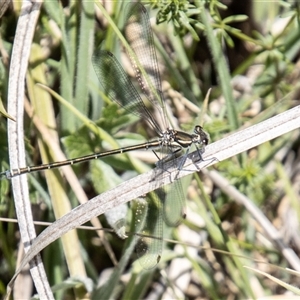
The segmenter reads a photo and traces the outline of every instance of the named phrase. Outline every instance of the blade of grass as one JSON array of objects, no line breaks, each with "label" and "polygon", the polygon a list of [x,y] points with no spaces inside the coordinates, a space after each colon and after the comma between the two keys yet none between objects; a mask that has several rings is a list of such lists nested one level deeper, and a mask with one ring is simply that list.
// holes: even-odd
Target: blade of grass
[{"label": "blade of grass", "polygon": [[[54,111],[51,98],[47,92],[35,85],[36,80],[44,83],[48,80],[43,76],[46,72],[44,64],[32,64],[36,66],[31,69],[27,78],[27,88],[35,113],[45,124],[49,129],[52,137],[55,143],[59,144],[59,138],[56,129],[56,123]],[[51,172],[46,172],[45,174],[49,191],[51,196],[54,212],[57,219],[68,213],[71,209],[71,205],[65,190],[63,183],[63,179],[58,170]],[[87,277],[81,253],[77,233],[74,229],[62,237],[62,241],[65,255],[69,271],[71,276]],[[48,149],[41,136],[38,141],[43,163],[48,163],[50,159]],[[34,63],[36,58],[40,57],[41,53],[41,48],[37,45],[32,45],[31,60]]]},{"label": "blade of grass", "polygon": [[197,6],[201,9],[201,20],[204,25],[206,30],[205,32],[208,44],[209,48],[210,46],[211,53],[218,78],[219,83],[221,86],[224,97],[226,101],[226,105],[228,113],[229,122],[232,130],[236,130],[239,126],[238,117],[235,107],[235,103],[232,89],[230,80],[231,76],[229,72],[228,66],[225,59],[221,46],[218,41],[215,34],[214,35],[213,29],[209,21],[207,12],[204,5],[204,2],[197,0],[196,2]]},{"label": "blade of grass", "polygon": [[198,80],[196,77],[188,57],[187,56],[186,50],[184,49],[182,40],[179,36],[175,36],[171,34],[169,37],[174,49],[176,49],[176,58],[180,67],[180,68],[184,73],[184,78],[188,78],[187,79],[189,83],[188,85],[191,90],[194,97],[190,99],[192,100],[195,98],[199,101],[203,99],[202,91],[201,91]]},{"label": "blade of grass", "polygon": [[[57,24],[61,31],[62,40],[61,41],[61,49],[62,55],[60,63],[60,90],[62,97],[68,100],[69,102],[74,104],[73,91],[75,72],[76,61],[77,41],[78,34],[76,25],[78,22],[76,13],[77,11],[76,6],[81,4],[75,2],[71,0],[68,8],[70,12],[68,16],[64,13],[60,1],[58,5],[52,1],[47,1],[48,11],[52,13],[53,20],[57,20],[59,22]],[[76,119],[69,111],[62,106],[61,109],[61,127],[63,131],[72,132],[76,129]]]},{"label": "blade of grass", "polygon": [[[236,248],[234,243],[223,229],[222,227],[222,223],[213,205],[210,200],[206,195],[204,189],[203,184],[197,174],[195,177],[204,199],[206,205],[211,214],[214,222],[210,224],[213,226],[212,230],[208,229],[210,236],[220,245],[224,245],[230,253],[239,253],[238,249]],[[233,262],[235,266],[234,268],[234,272],[232,272],[232,276],[239,273],[239,280],[236,282],[244,292],[245,296],[251,296],[254,300],[255,296],[253,292],[249,282],[249,274],[247,274],[239,257],[237,256],[232,256],[231,259],[233,260],[226,263],[229,265]],[[238,269],[238,273],[236,273],[236,269]]]},{"label": "blade of grass", "polygon": [[256,206],[252,201],[242,194],[224,178],[215,171],[210,171],[208,174],[217,186],[222,189],[223,192],[227,194],[236,201],[244,206],[252,216],[256,219],[272,241],[280,250],[282,254],[285,258],[295,270],[300,271],[300,261],[295,252],[283,243],[281,234],[277,231],[267,218]]},{"label": "blade of grass", "polygon": [[248,267],[244,267],[251,270],[255,272],[263,275],[268,278],[272,280],[283,287],[297,295],[300,296],[300,289],[296,287],[286,283],[281,280],[280,280],[273,276],[265,272],[260,271],[256,269]]},{"label": "blade of grass", "polygon": [[[79,43],[78,48],[75,83],[75,87],[74,106],[84,115],[88,115],[88,90],[89,86],[87,80],[89,77],[91,65],[91,56],[93,51],[94,41],[94,5],[93,1],[82,1],[81,3],[82,7],[81,7],[79,35]],[[77,120],[76,125],[77,128],[82,124]]]}]

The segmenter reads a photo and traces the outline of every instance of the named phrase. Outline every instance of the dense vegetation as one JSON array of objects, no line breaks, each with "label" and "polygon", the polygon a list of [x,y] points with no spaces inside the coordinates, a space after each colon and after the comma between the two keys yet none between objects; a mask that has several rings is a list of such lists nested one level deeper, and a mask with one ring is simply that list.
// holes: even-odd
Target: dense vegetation
[{"label": "dense vegetation", "polygon": [[[48,279],[57,300],[90,297],[108,299],[140,299],[148,297],[175,299],[242,299],[281,294],[290,290],[299,295],[297,274],[293,274],[284,268],[299,270],[300,238],[299,234],[300,208],[299,131],[293,131],[210,167],[229,182],[227,188],[220,188],[220,181],[209,172],[200,172],[184,179],[183,184],[187,205],[187,219],[175,228],[165,228],[164,238],[174,239],[176,243],[166,243],[161,260],[155,269],[143,270],[138,262],[134,262],[134,249],[132,239],[122,240],[113,233],[80,229],[51,244],[42,251],[42,258]],[[227,6],[227,1],[165,1],[146,2],[153,27],[164,96],[175,126],[190,132],[195,124],[202,124],[212,143],[238,131],[299,105],[299,60],[300,40],[299,17],[300,8],[297,1],[244,1],[233,1]],[[24,122],[24,135],[27,164],[33,165],[60,160],[59,148],[70,158],[144,142],[155,137],[145,122],[121,109],[104,94],[93,68],[91,58],[93,52],[103,41],[121,62],[122,53],[116,27],[120,27],[126,1],[105,1],[104,6],[88,1],[49,1],[43,2],[34,30],[26,76],[25,87],[26,100],[24,121],[21,116],[7,116],[4,108],[9,107],[8,84],[11,79],[13,50],[25,36],[17,36],[16,29],[21,17],[21,2],[15,1],[1,17],[1,95],[3,103],[0,131],[0,155],[1,171],[9,169],[7,138],[8,131],[6,117],[11,117],[17,122]],[[27,174],[33,219],[52,223],[80,203],[152,168],[155,161],[153,153],[149,151],[119,155],[74,166],[75,178],[54,170]],[[0,294],[5,294],[7,284],[15,273],[17,256],[22,252],[19,227],[14,223],[2,220],[0,224]],[[4,179],[0,181],[0,217],[16,219],[14,198],[10,180]],[[136,208],[133,203],[126,215],[127,231],[132,230],[132,214]],[[14,287],[22,287],[22,293],[31,295],[30,285],[20,281]],[[229,184],[237,189],[238,194],[229,194]],[[110,227],[102,214],[99,218],[104,227]],[[211,87],[208,105],[203,101]],[[114,266],[114,259],[121,262],[118,268]],[[36,226],[37,232],[41,232],[45,227]],[[26,280],[26,272],[19,278]],[[93,226],[100,226],[96,220]],[[106,243],[103,247],[103,233]]]}]

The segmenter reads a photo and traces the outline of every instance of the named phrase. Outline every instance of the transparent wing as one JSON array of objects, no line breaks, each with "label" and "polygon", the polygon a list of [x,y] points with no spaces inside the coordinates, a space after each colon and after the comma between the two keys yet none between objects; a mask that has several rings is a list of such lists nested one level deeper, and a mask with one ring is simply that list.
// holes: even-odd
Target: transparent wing
[{"label": "transparent wing", "polygon": [[[142,228],[143,237],[137,237],[136,250],[141,265],[146,269],[150,269],[156,266],[160,259],[163,245],[163,218],[168,226],[177,226],[183,215],[184,200],[182,188],[180,181],[174,181],[171,185],[159,189],[149,194],[146,201],[139,199],[139,206],[136,212],[135,220],[137,231]],[[125,35],[135,55],[129,55],[131,60],[132,65],[135,70],[136,77],[142,92],[161,114],[161,118],[166,130],[168,126],[161,89],[161,83],[151,28],[148,15],[146,10],[140,3],[131,3],[127,5],[126,14]],[[93,55],[92,61],[96,73],[102,86],[107,96],[129,112],[137,115],[141,118],[146,119],[153,128],[161,135],[163,131],[160,128],[145,105],[141,97],[128,76],[120,64],[111,52],[104,50],[98,50]],[[157,168],[157,176],[163,175],[161,181],[165,176],[165,156],[172,156],[172,149],[163,146],[161,150],[162,155]]]},{"label": "transparent wing", "polygon": [[166,116],[165,105],[162,92],[161,81],[158,64],[154,43],[153,35],[148,14],[146,9],[141,3],[127,3],[125,11],[124,35],[135,55],[132,55],[127,51],[129,57],[141,90],[152,104],[158,110],[165,129],[168,127],[167,114]]},{"label": "transparent wing", "polygon": [[176,181],[171,184],[158,189],[150,194],[146,199],[138,199],[138,206],[136,210],[135,221],[135,227],[137,232],[136,239],[136,252],[141,266],[145,269],[152,269],[157,265],[161,257],[163,246],[163,220],[169,226],[176,226],[182,221],[182,212],[184,204],[184,200],[180,181]]},{"label": "transparent wing", "polygon": [[180,180],[175,180],[174,182],[164,187],[166,195],[164,199],[163,206],[163,218],[165,222],[168,226],[174,227],[179,225],[184,217],[185,217],[185,200],[181,182]]},{"label": "transparent wing", "polygon": [[169,168],[171,163],[171,169],[178,169],[179,167],[176,162],[176,157],[180,156],[180,145],[176,148],[172,147],[168,147],[162,146],[160,152],[162,153],[159,160],[156,164],[157,168],[153,179],[158,180],[164,181],[167,175],[171,176],[171,183],[164,185],[161,189],[165,192],[161,196],[161,200],[163,204],[163,219],[167,226],[174,227],[180,224],[182,220],[185,216],[185,197],[183,191],[182,184],[180,178],[179,180],[168,171],[168,166]]},{"label": "transparent wing", "polygon": [[[153,35],[148,14],[146,9],[141,3],[128,3],[126,7],[125,14],[124,36],[125,36],[135,55],[134,57],[128,53],[134,69],[136,77],[142,91],[153,105],[157,108],[160,113],[160,116],[166,129],[168,126],[164,100],[162,93],[161,81],[156,53],[154,43]],[[182,218],[185,201],[180,181],[175,181],[169,188],[168,186],[169,192],[164,191],[165,196],[163,208],[163,214],[165,222],[169,226],[177,226]],[[162,149],[165,154],[163,153],[159,164],[162,170],[164,170],[164,157],[170,155],[170,149],[169,151]],[[141,70],[140,66],[143,68],[146,74]]]},{"label": "transparent wing", "polygon": [[96,74],[104,90],[104,93],[112,100],[129,112],[134,114],[147,121],[153,129],[157,131],[158,134],[162,134],[159,126],[149,111],[146,107],[137,90],[133,85],[129,77],[121,65],[116,58],[111,52],[104,50],[96,50],[93,54],[92,59],[92,63]]},{"label": "transparent wing", "polygon": [[[135,227],[138,231],[136,237],[136,252],[140,262],[141,266],[145,269],[151,269],[155,267],[159,261],[161,257],[163,245],[163,229],[162,208],[162,204],[160,200],[159,190],[148,194],[146,199],[138,198],[138,206],[136,210],[135,221]],[[141,225],[141,223],[144,219],[144,221]]]}]

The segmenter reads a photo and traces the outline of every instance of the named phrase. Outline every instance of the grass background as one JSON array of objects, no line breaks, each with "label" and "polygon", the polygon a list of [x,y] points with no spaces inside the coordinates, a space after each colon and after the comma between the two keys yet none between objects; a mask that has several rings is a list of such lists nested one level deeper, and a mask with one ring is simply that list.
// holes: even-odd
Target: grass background
[{"label": "grass background", "polygon": [[[202,1],[173,3],[151,2],[150,14],[156,41],[165,98],[180,127],[188,131],[199,121],[200,109],[208,89],[212,88],[207,114],[202,121],[213,142],[245,126],[249,126],[296,105],[298,100],[299,10],[297,2],[253,1],[241,7],[234,2],[228,7],[217,1],[207,2],[205,11]],[[200,299],[231,299],[252,298],[286,293],[287,288],[273,279],[245,269],[243,265],[262,271],[288,284],[297,286],[297,277],[280,268],[291,267],[248,211],[220,190],[209,177],[201,174],[184,181],[188,211],[186,222],[165,234],[184,246],[167,244],[162,261],[157,268],[148,272],[142,271],[138,264],[124,262],[124,270],[116,267],[94,231],[78,230],[72,238],[53,243],[43,251],[42,256],[50,285],[55,287],[55,299],[68,299],[89,297],[107,299],[111,298],[138,299],[149,297]],[[69,158],[142,142],[154,136],[135,117],[127,115],[101,93],[99,83],[93,71],[91,57],[94,48],[104,40],[113,49],[118,40],[112,25],[120,25],[124,1],[107,2],[102,10],[90,1],[61,2],[45,1],[36,27],[26,81],[26,95],[33,110],[52,132],[54,138]],[[299,255],[299,132],[293,132],[225,162],[217,164],[215,169],[259,208],[279,231],[283,242]],[[88,199],[150,168],[151,152],[149,156],[121,155],[73,167]],[[78,195],[63,177],[53,187],[47,174],[52,171],[28,175],[34,219],[52,222],[78,203]],[[12,223],[0,222],[1,251],[0,294],[5,293],[5,287],[15,271],[17,251],[21,252],[18,226]],[[2,17],[1,30],[1,94],[5,107],[9,72],[9,58],[14,44],[14,34],[20,11],[21,2],[15,2]],[[28,165],[36,165],[45,160],[55,161],[52,146],[44,143],[44,135],[39,132],[31,117],[25,116],[25,138]],[[130,258],[133,247],[131,240],[123,241],[108,232],[106,237],[117,260]],[[15,218],[10,182],[1,179],[1,217]],[[0,156],[2,170],[8,169],[6,124],[4,116],[0,126]],[[73,105],[71,110],[35,83],[44,83]],[[96,286],[110,272],[115,272],[100,290]],[[126,217],[128,229],[131,222],[131,212]],[[108,227],[104,216],[99,216],[104,227]],[[105,10],[111,16],[111,20],[106,17]],[[115,54],[120,59],[121,55],[116,49]],[[201,250],[202,245],[211,250]],[[155,26],[155,18],[161,24]],[[22,287],[31,286],[18,283]]]}]

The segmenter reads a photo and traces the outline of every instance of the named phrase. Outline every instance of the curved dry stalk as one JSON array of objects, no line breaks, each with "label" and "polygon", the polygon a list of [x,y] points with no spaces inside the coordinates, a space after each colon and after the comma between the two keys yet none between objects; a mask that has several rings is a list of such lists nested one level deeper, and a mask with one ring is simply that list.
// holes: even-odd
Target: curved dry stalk
[{"label": "curved dry stalk", "polygon": [[[203,160],[197,163],[193,162],[193,157],[197,157],[197,151],[188,155],[184,165],[180,171],[173,167],[175,162],[171,162],[165,166],[168,172],[164,172],[165,180],[153,180],[156,170],[155,169],[131,179],[121,184],[115,188],[102,194],[97,196],[86,203],[75,208],[69,213],[58,220],[46,229],[32,242],[32,246],[24,258],[18,270],[8,285],[8,292],[9,292],[17,276],[25,265],[42,250],[48,245],[70,230],[75,228],[112,208],[146,194],[164,185],[171,183],[172,178],[180,178],[191,174],[197,171],[245,151],[300,127],[300,106],[296,107],[260,123],[235,133],[221,140],[207,146],[206,151],[203,156]],[[180,159],[178,157],[178,164]],[[24,177],[23,174],[20,178]]]},{"label": "curved dry stalk", "polygon": [[[8,136],[10,165],[13,167],[25,164],[25,159],[23,126],[24,94],[25,78],[27,70],[32,41],[35,30],[35,25],[39,16],[40,9],[42,2],[37,2],[23,1],[22,7],[17,27],[14,41],[10,68],[8,96],[8,112],[17,122],[8,120]],[[21,236],[24,246],[25,253],[31,249],[31,244],[36,236],[31,210],[31,206],[29,197],[27,181],[25,177],[21,177],[12,179],[13,194],[14,194],[16,213],[18,218]],[[54,299],[52,292],[49,285],[40,255],[38,254],[32,258],[30,265],[30,271],[40,298],[47,299]]]}]

